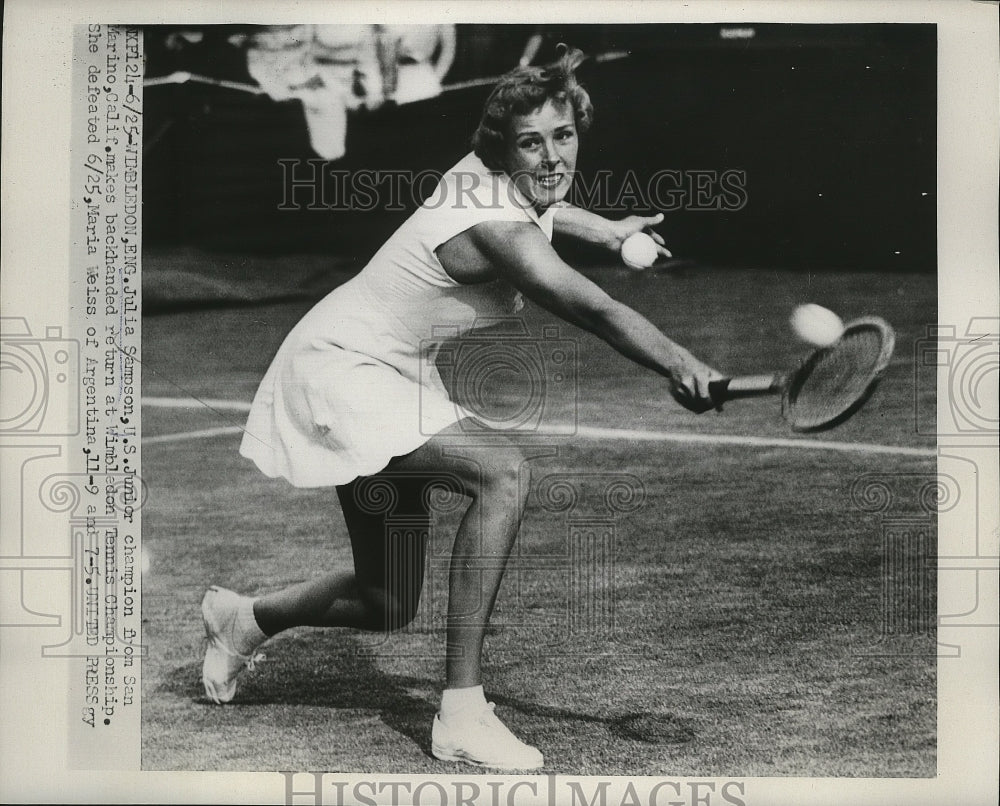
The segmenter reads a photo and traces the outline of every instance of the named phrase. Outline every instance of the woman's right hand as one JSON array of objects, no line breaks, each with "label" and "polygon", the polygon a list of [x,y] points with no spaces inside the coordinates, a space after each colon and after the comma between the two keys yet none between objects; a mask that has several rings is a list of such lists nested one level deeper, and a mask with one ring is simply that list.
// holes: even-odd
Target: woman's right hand
[{"label": "woman's right hand", "polygon": [[696,359],[692,358],[684,363],[669,379],[671,394],[678,403],[690,411],[700,414],[710,410],[716,407],[709,392],[709,382],[723,377],[720,373]]}]

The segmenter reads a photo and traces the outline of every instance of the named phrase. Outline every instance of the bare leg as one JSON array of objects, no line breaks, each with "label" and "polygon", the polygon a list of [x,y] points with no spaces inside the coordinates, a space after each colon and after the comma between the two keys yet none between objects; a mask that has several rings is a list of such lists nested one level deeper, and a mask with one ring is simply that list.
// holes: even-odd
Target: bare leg
[{"label": "bare leg", "polygon": [[[254,602],[254,615],[262,631],[269,636],[295,626],[345,627],[388,631],[405,625],[415,613],[423,580],[426,525],[422,534],[396,534],[387,528],[385,514],[373,513],[358,506],[356,482],[336,488],[352,543],[355,571],[331,573],[263,596]],[[413,523],[427,522],[427,515],[420,510],[422,489],[428,480],[393,474],[378,477],[393,487],[399,506],[413,513]]]},{"label": "bare leg", "polygon": [[202,672],[206,695],[217,704],[231,701],[236,692],[238,677],[244,668],[252,669],[257,658],[256,648],[269,636],[294,626],[341,626],[386,631],[404,626],[416,612],[423,580],[427,528],[421,487],[412,476],[388,479],[377,476],[363,482],[389,486],[393,507],[403,507],[407,529],[396,529],[376,507],[359,505],[354,484],[337,488],[353,547],[355,572],[327,574],[315,580],[300,583],[255,600],[215,586],[207,590],[201,609],[209,641]]},{"label": "bare leg", "polygon": [[[446,689],[432,727],[432,753],[436,758],[508,769],[537,769],[544,764],[540,751],[519,740],[494,713],[483,694],[481,664],[484,635],[521,522],[529,486],[522,475],[526,459],[519,447],[497,435],[488,445],[468,446],[441,433],[376,476],[337,488],[354,551],[355,574],[330,574],[254,600],[229,592],[208,593],[202,607],[210,642],[202,672],[207,695],[218,703],[231,701],[242,665],[253,668],[253,647],[232,650],[224,641],[234,621],[249,621],[256,632],[255,646],[267,635],[295,626],[342,626],[389,630],[404,626],[416,613],[422,582],[429,521],[424,495],[429,485],[441,481],[472,499],[457,530],[450,566],[446,661]],[[362,493],[383,484],[382,492],[368,501]],[[215,604],[224,598],[231,603],[228,610]]]},{"label": "bare leg", "polygon": [[461,521],[454,544],[450,568],[446,666],[447,688],[464,688],[482,684],[481,661],[484,636],[499,590],[505,568],[516,539],[525,507],[528,485],[523,477],[525,458],[520,449],[510,443],[500,442],[484,447],[449,446],[447,439],[435,439],[397,463],[396,470],[443,471],[462,480],[465,493],[473,499]]},{"label": "bare leg", "polygon": [[298,626],[320,626],[363,627],[367,622],[367,609],[359,597],[355,575],[349,571],[325,575],[316,579],[296,584],[261,597],[254,604],[254,615],[262,631],[269,636],[286,629]]},{"label": "bare leg", "polygon": [[494,713],[492,704],[485,699],[482,683],[481,660],[484,636],[498,593],[505,567],[518,533],[529,487],[522,475],[526,458],[520,449],[496,435],[487,446],[449,445],[447,438],[437,439],[397,463],[396,467],[405,471],[445,472],[459,483],[472,502],[462,519],[455,539],[449,573],[449,599],[446,660],[446,688],[431,730],[431,752],[436,758],[506,769],[537,769],[545,763],[541,752],[517,738]]},{"label": "bare leg", "polygon": [[455,540],[450,568],[446,675],[448,688],[460,688],[482,684],[481,659],[485,632],[494,607],[504,571],[518,533],[525,503],[516,479],[502,480],[485,480],[462,520]]},{"label": "bare leg", "polygon": [[[396,460],[380,478],[391,484],[401,499],[418,497],[428,479],[439,473],[459,482],[472,501],[460,523],[454,544],[450,570],[446,662],[447,687],[456,689],[481,684],[481,659],[485,632],[523,516],[528,486],[523,477],[525,456],[514,444],[498,440],[485,448],[450,444],[447,433],[437,436],[412,453]],[[389,539],[383,518],[370,514],[358,505],[355,484],[337,488],[354,549],[355,573],[331,574],[260,597],[253,607],[259,627],[268,635],[296,626],[340,626],[382,630],[402,627],[415,613],[423,577],[424,547],[409,540]]]}]

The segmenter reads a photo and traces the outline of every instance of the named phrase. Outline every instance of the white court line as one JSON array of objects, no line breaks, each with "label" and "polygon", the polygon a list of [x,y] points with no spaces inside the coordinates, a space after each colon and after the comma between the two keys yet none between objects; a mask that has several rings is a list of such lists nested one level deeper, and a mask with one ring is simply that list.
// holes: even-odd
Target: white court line
[{"label": "white court line", "polygon": [[933,457],[937,455],[936,449],[886,445],[870,443],[855,443],[773,437],[764,437],[723,434],[702,434],[686,432],[658,432],[585,426],[579,426],[576,433],[578,437],[594,439],[614,439],[659,442],[690,443],[713,445],[738,445],[764,448],[768,447],[813,450]]},{"label": "white court line", "polygon": [[228,426],[226,427],[220,427],[146,437],[142,438],[142,445],[162,443],[172,443],[191,440],[203,439],[232,434],[242,433],[243,429],[238,426]]},{"label": "white court line", "polygon": [[250,403],[240,401],[194,398],[195,397],[183,398],[144,397],[142,399],[142,405],[158,408],[189,409],[202,408],[218,411],[228,411],[248,413],[251,407]]},{"label": "white court line", "polygon": [[[653,431],[587,426],[578,426],[575,431],[553,432],[546,435],[572,437],[594,440],[623,440],[727,446],[734,445],[763,448],[783,448],[797,450],[819,450],[854,453],[933,457],[937,455],[936,449],[876,444],[722,434],[703,434],[686,432]],[[220,411],[249,411],[250,404],[237,401],[203,400],[176,398],[145,398],[141,400],[144,406],[181,409],[209,408]],[[143,438],[143,444],[169,443],[242,433],[243,429],[238,426],[226,426]]]}]

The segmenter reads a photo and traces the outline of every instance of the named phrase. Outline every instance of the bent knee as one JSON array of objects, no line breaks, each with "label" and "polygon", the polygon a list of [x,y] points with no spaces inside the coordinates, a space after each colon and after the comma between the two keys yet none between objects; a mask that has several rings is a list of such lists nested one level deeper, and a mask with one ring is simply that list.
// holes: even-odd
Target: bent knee
[{"label": "bent knee", "polygon": [[382,632],[394,632],[402,629],[411,623],[417,615],[419,604],[419,594],[415,596],[395,596],[383,590],[366,591],[362,597],[365,607],[365,629]]},{"label": "bent knee", "polygon": [[523,487],[527,489],[530,478],[528,459],[523,450],[516,446],[506,445],[486,455],[481,462],[480,470],[481,482],[484,487],[495,489],[499,488],[513,490]]}]

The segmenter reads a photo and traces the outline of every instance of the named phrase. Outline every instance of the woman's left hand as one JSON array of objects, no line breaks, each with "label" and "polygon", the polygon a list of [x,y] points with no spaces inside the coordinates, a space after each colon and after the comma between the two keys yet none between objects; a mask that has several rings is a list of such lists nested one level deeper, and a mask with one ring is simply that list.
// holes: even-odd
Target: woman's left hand
[{"label": "woman's left hand", "polygon": [[608,246],[615,251],[620,250],[623,242],[630,236],[638,232],[644,232],[652,238],[657,245],[659,258],[673,258],[672,253],[666,248],[664,240],[661,235],[651,228],[664,220],[664,214],[660,213],[652,216],[644,216],[632,215],[618,221],[610,222],[612,229],[612,238]]}]

